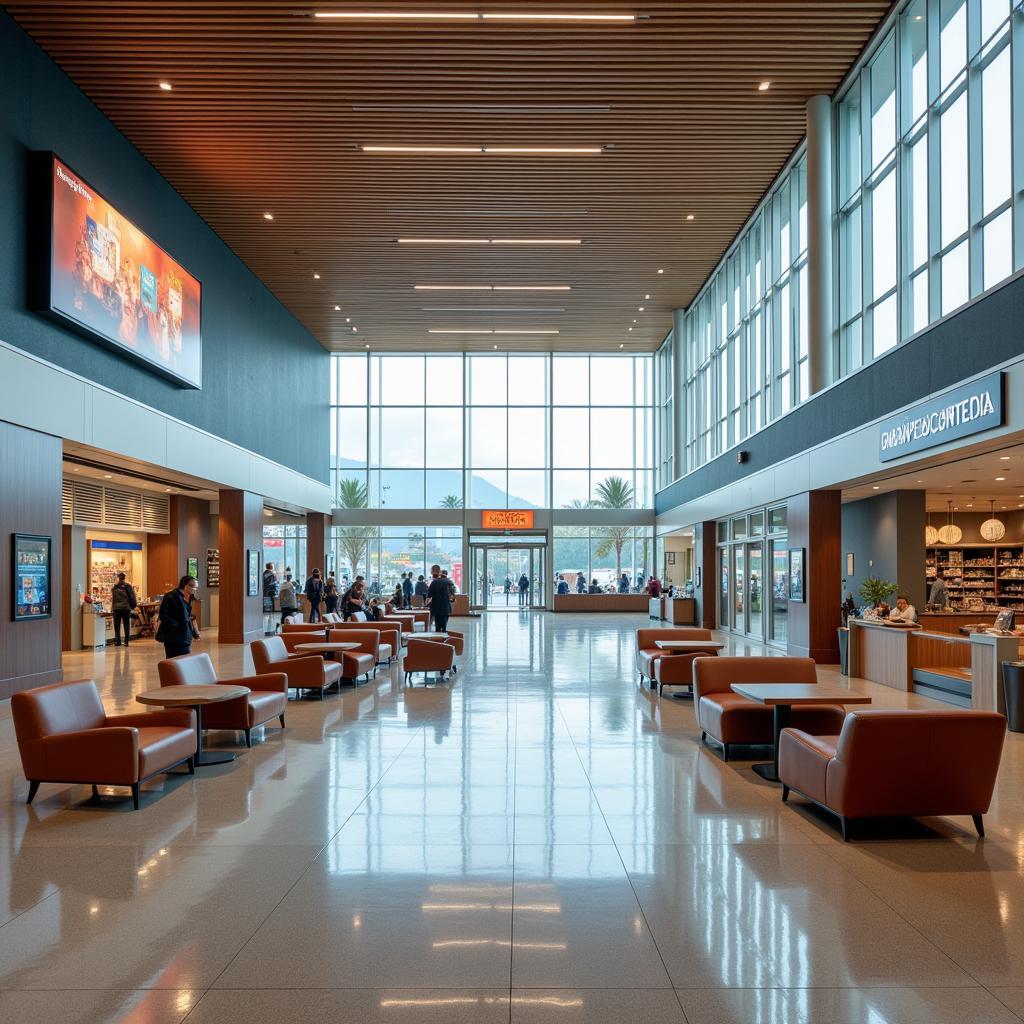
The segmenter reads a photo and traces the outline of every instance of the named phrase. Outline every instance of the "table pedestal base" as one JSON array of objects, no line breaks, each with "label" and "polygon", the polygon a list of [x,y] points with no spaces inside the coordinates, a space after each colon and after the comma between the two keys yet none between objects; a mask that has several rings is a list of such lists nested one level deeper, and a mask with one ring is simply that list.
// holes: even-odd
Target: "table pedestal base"
[{"label": "table pedestal base", "polygon": [[769,762],[767,763],[755,763],[752,767],[753,772],[765,780],[778,783],[779,779],[775,763]]},{"label": "table pedestal base", "polygon": [[194,762],[196,767],[210,766],[215,765],[232,762],[236,759],[236,755],[232,752],[214,752],[202,751],[195,756]]}]

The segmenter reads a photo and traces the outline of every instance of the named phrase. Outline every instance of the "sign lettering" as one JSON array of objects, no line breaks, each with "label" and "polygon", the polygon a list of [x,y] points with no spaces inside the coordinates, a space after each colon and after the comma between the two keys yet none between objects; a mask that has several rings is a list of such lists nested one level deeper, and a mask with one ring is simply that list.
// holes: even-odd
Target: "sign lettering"
[{"label": "sign lettering", "polygon": [[488,529],[532,529],[534,524],[533,510],[520,511],[516,510],[485,510],[482,512],[481,527]]}]

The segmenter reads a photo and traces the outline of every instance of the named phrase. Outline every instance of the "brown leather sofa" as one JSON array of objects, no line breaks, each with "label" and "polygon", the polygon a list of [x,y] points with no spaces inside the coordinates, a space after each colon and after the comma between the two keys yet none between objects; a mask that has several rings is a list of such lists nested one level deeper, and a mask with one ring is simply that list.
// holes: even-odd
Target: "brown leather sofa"
[{"label": "brown leather sofa", "polygon": [[[651,682],[652,689],[656,686],[660,696],[664,686],[688,686],[692,695],[692,664],[697,657],[718,657],[718,650],[712,646],[704,650],[698,649],[677,652],[667,651],[661,652],[662,656],[652,659],[651,664],[654,673]],[[685,639],[713,641],[711,630],[694,628],[689,630],[692,634],[700,634]]]},{"label": "brown leather sofa", "polygon": [[24,774],[30,785],[27,803],[31,804],[42,782],[69,784],[91,784],[94,798],[99,796],[97,785],[130,786],[135,810],[139,807],[141,783],[186,762],[190,774],[194,774],[194,757],[197,747],[194,712],[187,708],[111,716],[106,714],[93,679],[57,683],[14,694],[10,703]]},{"label": "brown leather sofa", "polygon": [[415,638],[411,638],[408,643],[407,650],[403,664],[406,683],[410,682],[412,674],[416,672],[424,672],[424,682],[427,683],[427,673],[436,672],[443,681],[446,672],[451,672],[454,662],[455,650],[453,645],[440,640]]},{"label": "brown leather sofa", "polygon": [[389,666],[393,659],[400,657],[402,648],[401,639],[401,627],[397,622],[375,621],[371,622],[348,622],[331,624],[331,634],[341,631],[365,631],[370,630],[377,631],[380,635],[380,641],[377,651],[377,665],[386,662]]},{"label": "brown leather sofa", "polygon": [[[755,702],[732,692],[732,683],[817,684],[815,662],[810,658],[749,656],[745,657],[697,657],[693,663],[693,690],[696,713],[702,741],[710,738],[723,747],[723,760],[728,760],[732,747],[739,745],[771,745],[774,741],[774,717],[772,708]],[[845,715],[844,708],[835,705],[797,706],[792,707],[792,722],[794,726],[814,735],[838,735]]]},{"label": "brown leather sofa", "polygon": [[276,636],[251,641],[250,649],[257,676],[280,672],[287,676],[288,681],[287,690],[295,689],[299,693],[303,690],[318,690],[322,699],[324,690],[338,683],[341,678],[341,666],[333,662],[327,662],[318,655],[290,655],[282,637]]},{"label": "brown leather sofa", "polygon": [[779,751],[779,777],[783,784],[782,800],[788,800],[790,789],[839,816],[844,841],[849,838],[848,821],[861,818],[971,815],[979,836],[984,836],[983,815],[988,811],[999,765],[1007,725],[1003,716],[993,712],[952,709],[867,709],[848,712],[838,735],[811,735],[795,727],[782,730]]},{"label": "brown leather sofa", "polygon": [[251,747],[251,730],[277,717],[284,729],[289,677],[285,673],[279,672],[234,679],[218,679],[209,654],[202,652],[160,661],[157,666],[161,686],[186,685],[240,685],[248,687],[251,692],[240,698],[207,705],[203,710],[202,721],[204,730],[218,729],[244,732],[246,747]]},{"label": "brown leather sofa", "polygon": [[355,684],[359,676],[365,675],[368,682],[376,670],[381,634],[379,630],[371,629],[350,630],[332,629],[328,637],[329,642],[348,643],[357,643],[359,647],[336,652],[335,657],[340,668],[342,678]]},{"label": "brown leather sofa", "polygon": [[[655,645],[657,640],[712,640],[712,635],[709,630],[690,627],[673,627],[671,628],[641,628],[637,630],[636,640],[635,664],[641,686],[646,678],[653,689],[655,685],[654,663],[667,653]],[[674,658],[680,655],[669,655]]]},{"label": "brown leather sofa", "polygon": [[325,632],[327,627],[327,623],[291,622],[285,622],[281,628],[281,635],[301,633],[314,633],[322,636]]}]

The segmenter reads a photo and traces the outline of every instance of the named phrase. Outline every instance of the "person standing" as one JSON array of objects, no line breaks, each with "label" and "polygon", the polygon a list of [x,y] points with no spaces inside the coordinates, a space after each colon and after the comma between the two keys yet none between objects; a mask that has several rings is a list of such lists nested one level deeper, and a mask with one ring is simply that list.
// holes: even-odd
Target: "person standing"
[{"label": "person standing", "polygon": [[158,614],[159,624],[155,639],[164,645],[166,658],[172,658],[191,653],[192,639],[200,639],[200,633],[192,619],[192,599],[199,585],[195,577],[187,575],[180,579],[177,587],[163,596]]},{"label": "person standing", "polygon": [[587,586],[585,577],[582,571],[578,571],[576,578],[576,590],[577,594],[582,594],[586,593]]},{"label": "person standing", "polygon": [[630,580],[628,574],[623,571],[620,577],[618,585],[618,593],[623,594],[628,594],[630,589]]},{"label": "person standing", "polygon": [[272,563],[267,563],[262,576],[262,585],[264,620],[264,631],[267,636],[273,633],[273,617],[275,600],[279,592],[279,585],[276,572]]},{"label": "person standing", "polygon": [[121,646],[121,630],[123,625],[124,635],[124,646],[128,646],[130,637],[131,611],[137,607],[137,598],[133,587],[126,580],[125,573],[121,572],[117,574],[117,581],[111,591],[111,607],[115,637],[114,646]]},{"label": "person standing", "polygon": [[937,567],[935,580],[930,589],[927,602],[928,606],[939,609],[943,609],[947,607],[948,603],[948,593],[947,586],[944,579],[944,572],[941,567]]},{"label": "person standing", "polygon": [[561,595],[565,595],[569,594],[569,586],[562,573],[557,576],[557,594]]},{"label": "person standing", "polygon": [[524,571],[519,578],[518,582],[519,602],[519,606],[526,606],[528,602],[528,593],[530,585],[529,579]]},{"label": "person standing", "polygon": [[426,603],[429,608],[433,621],[435,630],[439,632],[446,632],[448,620],[451,614],[451,600],[452,588],[450,582],[441,575],[440,566],[435,564],[431,568],[432,579],[427,589]]},{"label": "person standing", "polygon": [[413,586],[412,573],[410,572],[403,576],[402,584],[403,602],[403,608],[408,610],[411,606],[411,600],[413,593]]},{"label": "person standing", "polygon": [[513,586],[513,582],[510,575],[507,574],[504,581],[503,591],[506,599],[506,605],[508,605],[511,591]]},{"label": "person standing", "polygon": [[314,568],[304,587],[304,593],[310,605],[309,622],[321,621],[320,607],[324,593],[324,587],[319,568]]},{"label": "person standing", "polygon": [[281,624],[283,625],[287,617],[295,615],[297,611],[297,596],[296,585],[292,578],[290,571],[286,571],[284,581],[280,584],[279,593],[281,616]]},{"label": "person standing", "polygon": [[339,597],[336,581],[332,573],[328,578],[324,586],[324,597],[325,609],[328,614],[333,614],[337,612]]}]

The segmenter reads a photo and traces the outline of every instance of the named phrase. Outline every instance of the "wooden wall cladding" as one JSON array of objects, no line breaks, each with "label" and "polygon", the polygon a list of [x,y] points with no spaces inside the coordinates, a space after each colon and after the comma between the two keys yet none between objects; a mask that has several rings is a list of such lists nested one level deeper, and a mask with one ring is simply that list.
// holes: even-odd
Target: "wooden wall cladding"
[{"label": "wooden wall cladding", "polygon": [[[654,350],[672,326],[672,309],[686,308],[806,131],[805,101],[817,93],[832,93],[892,4],[887,0],[739,0],[726,4],[647,0],[641,5],[571,0],[541,8],[565,11],[637,11],[642,19],[627,24],[453,22],[315,19],[310,9],[352,9],[351,2],[312,4],[307,0],[228,0],[218,3],[8,0],[5,8],[322,343],[332,349],[490,349],[495,339],[514,349]],[[365,146],[590,147],[601,152],[584,155],[370,153]],[[582,246],[398,245],[399,238],[582,238]],[[568,293],[416,292],[414,284],[562,284],[573,286]],[[559,335],[501,337],[428,335],[429,328],[557,328]],[[403,2],[392,8],[477,11],[495,6],[470,0]],[[533,7],[521,0],[505,8]]]},{"label": "wooden wall cladding", "polygon": [[[3,475],[0,487],[0,699],[9,698],[13,693],[60,680],[62,676],[61,649],[64,611],[63,590],[63,533],[61,521],[62,445],[61,439],[0,421],[0,467]],[[51,618],[15,622],[13,618],[12,537],[17,532],[51,537]]]},{"label": "wooden wall cladding", "polygon": [[247,575],[246,554],[249,549],[262,552],[263,498],[253,493],[235,490],[222,490],[220,494],[219,527],[221,569],[219,595],[219,640],[224,643],[246,643],[263,635],[262,596],[247,596]]},{"label": "wooden wall cladding", "polygon": [[789,548],[805,548],[804,571],[806,598],[804,602],[790,601],[788,606],[789,632],[787,650],[790,655],[812,658],[819,663],[832,664],[839,662],[837,629],[840,623],[842,551],[841,530],[841,490],[803,492],[789,499],[787,505]]}]

